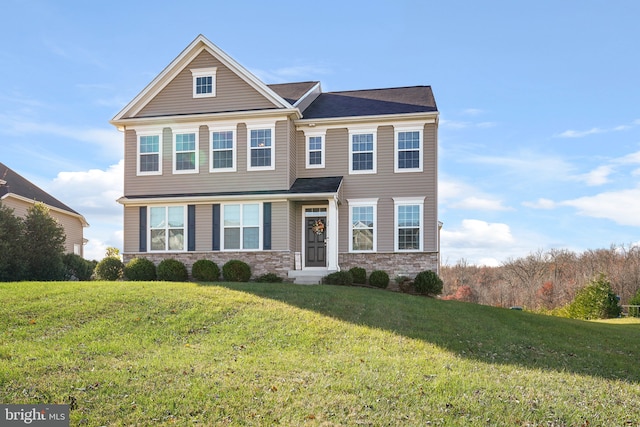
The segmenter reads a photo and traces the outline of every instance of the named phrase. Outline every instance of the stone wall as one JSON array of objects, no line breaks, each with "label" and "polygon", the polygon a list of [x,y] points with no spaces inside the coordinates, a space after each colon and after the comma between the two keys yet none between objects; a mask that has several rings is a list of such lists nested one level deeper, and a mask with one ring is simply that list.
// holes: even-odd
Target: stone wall
[{"label": "stone wall", "polygon": [[392,284],[397,276],[406,276],[413,279],[419,272],[429,270],[438,272],[438,253],[432,252],[421,252],[419,253],[339,253],[339,260],[340,269],[344,271],[348,270],[353,267],[360,267],[365,269],[369,275],[373,270],[381,270],[386,272],[389,276]]},{"label": "stone wall", "polygon": [[286,251],[233,252],[220,252],[191,252],[169,253],[129,253],[123,254],[123,262],[126,263],[133,258],[145,258],[151,260],[156,266],[164,259],[175,259],[185,264],[190,275],[192,265],[198,260],[203,259],[207,259],[216,263],[220,269],[229,260],[236,259],[244,261],[251,267],[252,277],[259,276],[266,273],[274,273],[286,280],[288,271],[294,269],[294,257],[292,252]]}]

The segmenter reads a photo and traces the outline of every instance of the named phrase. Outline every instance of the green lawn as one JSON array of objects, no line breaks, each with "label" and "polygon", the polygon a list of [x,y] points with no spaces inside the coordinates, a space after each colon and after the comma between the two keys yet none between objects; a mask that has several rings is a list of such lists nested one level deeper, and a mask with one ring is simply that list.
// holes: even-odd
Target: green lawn
[{"label": "green lawn", "polygon": [[113,425],[381,426],[385,425],[500,426],[640,426],[640,324],[577,321],[451,301],[443,301],[365,288],[279,284],[209,284],[149,282],[84,282],[76,283],[0,283],[0,403],[70,403],[72,425],[94,426]]}]

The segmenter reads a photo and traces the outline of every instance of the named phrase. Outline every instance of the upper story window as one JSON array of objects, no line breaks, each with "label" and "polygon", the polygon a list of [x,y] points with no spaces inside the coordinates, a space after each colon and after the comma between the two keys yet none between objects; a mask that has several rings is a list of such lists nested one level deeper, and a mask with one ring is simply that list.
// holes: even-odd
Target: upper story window
[{"label": "upper story window", "polygon": [[394,172],[422,172],[423,168],[423,127],[396,127],[395,132],[395,147]]},{"label": "upper story window", "polygon": [[377,209],[377,199],[349,199],[349,219],[350,223],[349,232],[349,248],[350,252],[372,252],[376,251],[376,241],[377,227],[376,223]]},{"label": "upper story window", "polygon": [[267,126],[260,124],[248,124],[247,127],[248,136],[247,141],[248,143],[247,170],[275,170],[275,123]]},{"label": "upper story window", "polygon": [[320,133],[306,133],[306,148],[305,152],[306,160],[306,168],[325,168],[325,132]]},{"label": "upper story window", "polygon": [[223,240],[222,247],[226,250],[252,250],[261,248],[261,225],[262,221],[261,216],[262,209],[260,203],[249,203],[245,204],[229,204],[223,205],[223,216],[222,220],[223,226],[223,231],[222,236]]},{"label": "upper story window", "polygon": [[350,155],[349,170],[350,174],[369,173],[376,173],[377,154],[376,151],[376,130],[370,130],[349,129],[349,141],[350,139],[349,151]]},{"label": "upper story window", "polygon": [[161,142],[162,134],[162,130],[151,130],[147,131],[141,130],[136,130],[137,138],[137,175],[158,175],[162,174],[162,146]]},{"label": "upper story window", "polygon": [[173,169],[173,173],[197,173],[199,169],[198,166],[198,129],[190,130],[174,129]]},{"label": "upper story window", "polygon": [[216,97],[216,77],[217,67],[210,67],[212,68],[194,69],[191,70],[193,78],[193,98],[212,97]]},{"label": "upper story window", "polygon": [[210,172],[231,172],[236,171],[236,137],[235,126],[229,127],[214,127],[211,132],[210,163]]},{"label": "upper story window", "polygon": [[424,224],[423,217],[423,211],[424,199],[400,198],[394,198],[395,214],[395,226],[394,239],[396,251],[423,251],[423,228]]},{"label": "upper story window", "polygon": [[186,206],[161,206],[159,207],[150,207],[149,212],[149,247],[151,251],[185,251],[185,230]]}]

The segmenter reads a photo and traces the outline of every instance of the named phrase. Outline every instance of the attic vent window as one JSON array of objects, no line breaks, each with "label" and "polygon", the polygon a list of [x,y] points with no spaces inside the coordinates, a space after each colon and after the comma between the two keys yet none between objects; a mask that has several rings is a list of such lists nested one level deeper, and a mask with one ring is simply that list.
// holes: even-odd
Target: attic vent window
[{"label": "attic vent window", "polygon": [[214,97],[216,96],[216,74],[217,70],[216,66],[211,68],[197,69],[192,69],[191,71],[193,78],[193,98]]}]

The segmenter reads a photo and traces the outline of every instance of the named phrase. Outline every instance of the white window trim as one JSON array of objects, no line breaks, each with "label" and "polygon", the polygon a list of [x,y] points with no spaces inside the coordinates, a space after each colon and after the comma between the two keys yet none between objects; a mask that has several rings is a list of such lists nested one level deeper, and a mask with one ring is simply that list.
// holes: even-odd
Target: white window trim
[{"label": "white window trim", "polygon": [[[139,176],[162,175],[163,151],[163,143],[162,139],[163,133],[162,129],[154,128],[133,128],[136,132],[136,175]],[[150,171],[142,172],[140,169],[140,158],[141,154],[140,149],[140,136],[159,136],[159,160],[158,171]]]},{"label": "white window trim", "polygon": [[[172,127],[172,168],[174,174],[190,174],[199,173],[199,127],[184,127],[186,128],[178,127]],[[176,166],[177,150],[176,152],[177,136],[179,134],[189,134],[191,133],[195,134],[195,168],[191,170],[177,170]]]},{"label": "white window trim", "polygon": [[[424,247],[424,198],[396,197],[394,199],[394,250],[397,252],[422,252]],[[418,249],[409,250],[405,249],[401,250],[399,249],[398,216],[398,206],[407,206],[409,205],[419,205],[420,219],[419,232],[420,240]]]},{"label": "white window trim", "polygon": [[[209,171],[212,173],[233,172],[237,172],[237,126],[229,124],[220,125],[214,124],[208,124],[209,130],[209,138],[210,142],[209,147]],[[233,166],[230,168],[214,168],[213,143],[213,132],[227,132],[232,131],[232,160]]]},{"label": "white window trim", "polygon": [[[192,69],[190,70],[192,74],[192,92],[193,98],[199,98],[216,97],[216,81],[217,67],[209,67],[211,68]],[[196,94],[196,83],[198,77],[212,77],[212,93],[206,93]]]},{"label": "white window trim", "polygon": [[[264,225],[263,212],[264,208],[262,202],[257,202],[255,203],[251,202],[241,203],[243,202],[236,203],[230,202],[230,203],[221,203],[221,212],[220,225],[221,229],[220,236],[220,251],[225,252],[246,252],[263,251],[263,241]],[[240,205],[240,226],[239,224],[240,234],[239,240],[241,248],[235,249],[225,249],[224,232],[226,228],[238,228],[236,227],[225,227],[224,222],[224,217],[225,207],[231,205]],[[243,221],[243,205],[254,205],[257,204],[259,213],[258,220],[258,248],[254,248],[246,249],[242,248],[243,238],[243,230],[245,227]]]},{"label": "white window trim", "polygon": [[[349,174],[377,174],[377,128],[367,128],[349,127]],[[359,135],[362,134],[373,134],[373,159],[372,170],[353,170],[353,135]]]},{"label": "white window trim", "polygon": [[[348,199],[349,211],[349,252],[354,253],[370,253],[377,252],[377,234],[378,230],[377,211],[378,197],[373,199]],[[363,206],[369,206],[373,207],[373,244],[371,250],[353,250],[353,214],[352,207],[361,207]]]},{"label": "white window trim", "polygon": [[[168,205],[149,206],[147,209],[147,250],[151,253],[178,253],[187,252],[188,244],[188,218],[187,205],[177,204],[166,204]],[[165,219],[167,224],[164,229],[166,234],[168,228],[168,207],[183,207],[183,249],[179,250],[172,250],[168,249],[168,234],[165,235],[165,250],[153,250],[151,239],[152,239],[151,215],[152,208],[165,208]]]},{"label": "white window trim", "polygon": [[[326,130],[322,131],[317,131],[313,132],[305,131],[305,164],[307,169],[325,168],[326,139]],[[321,164],[310,164],[309,160],[310,160],[309,154],[311,152],[309,144],[312,137],[320,137],[322,141],[321,154]],[[312,151],[317,151],[316,149]]]},{"label": "white window trim", "polygon": [[[247,138],[247,171],[256,171],[275,170],[275,156],[276,142],[275,131],[276,127],[275,122],[272,121],[268,122],[256,122],[246,123],[247,133],[246,140]],[[259,166],[255,167],[251,166],[251,130],[262,130],[271,129],[271,157],[270,166]]]},{"label": "white window trim", "polygon": [[[394,172],[398,173],[423,172],[424,140],[424,125],[421,126],[417,125],[411,126],[395,126],[394,139],[395,137],[394,146]],[[404,132],[415,132],[419,132],[419,139],[420,143],[419,150],[419,168],[398,168],[399,150],[399,133]]]}]

